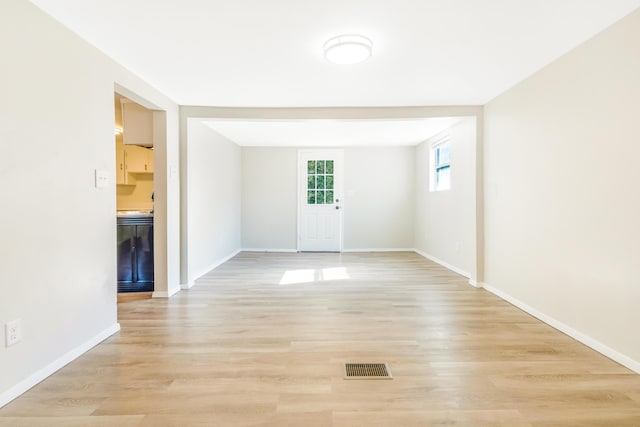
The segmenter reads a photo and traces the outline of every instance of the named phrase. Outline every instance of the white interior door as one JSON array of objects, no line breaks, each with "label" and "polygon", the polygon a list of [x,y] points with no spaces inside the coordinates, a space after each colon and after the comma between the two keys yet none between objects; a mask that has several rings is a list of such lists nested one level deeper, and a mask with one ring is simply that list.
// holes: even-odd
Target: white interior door
[{"label": "white interior door", "polygon": [[342,212],[343,158],[343,150],[327,149],[319,150],[299,150],[299,220],[298,233],[299,251],[338,252],[342,251],[343,216]]}]

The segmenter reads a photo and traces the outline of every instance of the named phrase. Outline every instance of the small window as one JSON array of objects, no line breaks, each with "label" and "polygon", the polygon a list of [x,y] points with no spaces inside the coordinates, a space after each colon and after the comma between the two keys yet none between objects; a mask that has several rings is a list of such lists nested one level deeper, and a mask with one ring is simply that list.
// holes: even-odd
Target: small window
[{"label": "small window", "polygon": [[448,138],[437,142],[432,145],[431,154],[431,162],[432,168],[430,188],[431,191],[443,191],[450,190],[451,186],[451,166],[450,143]]}]

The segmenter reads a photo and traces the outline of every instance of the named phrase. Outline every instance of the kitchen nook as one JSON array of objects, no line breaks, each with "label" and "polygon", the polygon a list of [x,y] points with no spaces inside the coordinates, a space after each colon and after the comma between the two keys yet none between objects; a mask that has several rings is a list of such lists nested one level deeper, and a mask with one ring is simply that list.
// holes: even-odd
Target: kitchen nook
[{"label": "kitchen nook", "polygon": [[118,293],[135,292],[150,292],[154,290],[154,245],[153,232],[154,224],[153,204],[154,200],[153,123],[153,112],[130,100],[116,93],[115,98],[115,125],[117,236],[117,267]]}]

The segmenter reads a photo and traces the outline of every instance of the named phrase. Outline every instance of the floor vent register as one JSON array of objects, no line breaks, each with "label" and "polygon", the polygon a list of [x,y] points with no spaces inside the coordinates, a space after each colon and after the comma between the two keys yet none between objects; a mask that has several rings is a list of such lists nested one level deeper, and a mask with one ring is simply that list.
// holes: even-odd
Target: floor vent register
[{"label": "floor vent register", "polygon": [[393,377],[390,369],[388,363],[385,362],[381,363],[345,363],[345,370],[344,379],[393,379]]}]

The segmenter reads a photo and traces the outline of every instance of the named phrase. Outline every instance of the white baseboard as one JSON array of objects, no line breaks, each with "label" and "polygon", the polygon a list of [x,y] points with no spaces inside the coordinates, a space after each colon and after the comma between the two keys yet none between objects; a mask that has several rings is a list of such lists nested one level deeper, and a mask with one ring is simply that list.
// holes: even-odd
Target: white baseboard
[{"label": "white baseboard", "polygon": [[177,293],[181,290],[181,286],[179,285],[174,287],[173,287],[167,291],[154,291],[152,295],[152,298],[169,298]]},{"label": "white baseboard", "polygon": [[483,284],[475,280],[470,278],[469,280],[469,284],[477,288],[482,288],[483,286]]},{"label": "white baseboard", "polygon": [[552,327],[560,331],[622,365],[640,374],[640,361],[635,360],[613,349],[591,337],[543,313],[506,293],[490,285],[483,283],[482,287],[497,296],[533,316]]},{"label": "white baseboard", "polygon": [[295,249],[281,249],[261,248],[244,248],[240,250],[243,252],[260,252],[279,253],[295,253],[299,252]]},{"label": "white baseboard", "polygon": [[[207,267],[201,270],[193,276],[193,279],[190,279],[187,285],[190,289],[194,285],[196,280],[200,278],[216,268],[228,261],[240,253],[243,250],[239,249],[234,252],[216,261]],[[183,286],[185,285],[180,285]]]},{"label": "white baseboard", "polygon": [[182,290],[187,290],[193,287],[195,283],[195,281],[189,281],[189,282],[185,284],[181,284],[180,286]]},{"label": "white baseboard", "polygon": [[412,248],[360,248],[356,249],[343,249],[342,252],[347,253],[371,252],[412,252],[416,251]]},{"label": "white baseboard", "polygon": [[[342,249],[341,253],[345,253],[386,252],[412,252],[416,251],[412,248],[358,248],[354,249]],[[300,252],[296,249],[281,249],[259,248],[243,248],[241,252],[262,252],[285,253],[295,253]]]},{"label": "white baseboard", "polygon": [[[418,249],[413,249],[416,253],[436,263],[441,265],[446,268],[469,279],[471,278],[471,274],[463,270],[448,263],[426,253]],[[474,285],[470,280],[470,284],[477,287],[477,285]]]},{"label": "white baseboard", "polygon": [[63,355],[43,368],[39,370],[1,394],[0,395],[0,408],[16,398],[77,358],[106,339],[120,330],[120,325],[117,323],[106,329],[79,346]]}]

